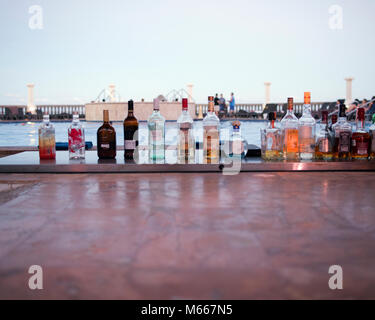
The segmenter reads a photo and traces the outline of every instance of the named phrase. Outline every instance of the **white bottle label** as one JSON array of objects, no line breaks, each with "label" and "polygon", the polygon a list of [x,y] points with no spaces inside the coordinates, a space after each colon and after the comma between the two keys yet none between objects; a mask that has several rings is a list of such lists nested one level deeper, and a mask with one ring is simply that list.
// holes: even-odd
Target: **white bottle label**
[{"label": "white bottle label", "polygon": [[125,142],[124,146],[126,150],[134,150],[136,147],[136,141],[134,140],[125,140]]},{"label": "white bottle label", "polygon": [[101,144],[101,147],[105,149],[109,149],[110,147],[110,145],[108,144]]}]

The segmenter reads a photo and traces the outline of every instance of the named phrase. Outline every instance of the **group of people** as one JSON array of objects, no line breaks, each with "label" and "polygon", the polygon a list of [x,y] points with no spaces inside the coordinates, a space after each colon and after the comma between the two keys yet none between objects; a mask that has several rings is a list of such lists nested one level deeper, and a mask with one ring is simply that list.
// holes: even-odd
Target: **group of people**
[{"label": "group of people", "polygon": [[[219,113],[225,113],[226,111],[226,100],[223,96],[223,94],[220,94],[220,98],[216,92],[214,100],[215,112],[218,116]],[[231,115],[233,115],[235,111],[235,99],[234,94],[232,91],[231,96],[229,101],[229,108],[228,113]]]},{"label": "group of people", "polygon": [[374,100],[375,102],[375,96],[373,96],[369,102],[366,98],[361,101],[357,99],[351,104],[347,111],[349,113],[361,107],[362,107],[365,109],[365,113],[368,114],[374,114],[375,112],[375,105]]}]

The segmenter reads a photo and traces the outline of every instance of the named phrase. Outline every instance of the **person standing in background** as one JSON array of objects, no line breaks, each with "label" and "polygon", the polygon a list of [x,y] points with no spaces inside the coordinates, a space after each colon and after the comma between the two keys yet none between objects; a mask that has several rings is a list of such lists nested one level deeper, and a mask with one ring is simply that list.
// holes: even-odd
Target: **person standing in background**
[{"label": "person standing in background", "polygon": [[229,102],[230,110],[230,114],[232,115],[234,114],[235,106],[235,101],[234,94],[232,91],[231,96],[231,98]]},{"label": "person standing in background", "polygon": [[225,110],[225,100],[222,93],[221,95],[220,93],[219,106],[220,112],[224,112]]},{"label": "person standing in background", "polygon": [[214,111],[217,116],[218,116],[219,112],[219,98],[217,92],[214,99]]}]

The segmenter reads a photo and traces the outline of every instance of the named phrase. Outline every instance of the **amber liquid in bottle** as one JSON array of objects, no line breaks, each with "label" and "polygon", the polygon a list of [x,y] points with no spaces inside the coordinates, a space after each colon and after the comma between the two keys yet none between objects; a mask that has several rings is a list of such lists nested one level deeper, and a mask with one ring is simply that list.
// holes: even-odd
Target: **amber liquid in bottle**
[{"label": "amber liquid in bottle", "polygon": [[114,129],[109,122],[109,114],[108,110],[103,110],[103,125],[98,129],[97,134],[97,151],[99,159],[114,159],[116,156],[116,133]]},{"label": "amber liquid in bottle", "polygon": [[365,112],[363,108],[359,108],[357,112],[357,130],[353,133],[352,138],[352,159],[361,160],[367,160],[369,156],[369,150],[371,142],[371,138],[370,134],[365,131]]},{"label": "amber liquid in bottle", "polygon": [[131,100],[129,101],[128,102],[128,115],[124,121],[123,123],[124,131],[124,155],[125,159],[132,160],[134,160],[134,153],[138,145],[138,129],[139,125],[137,120],[135,116],[134,115],[134,104],[132,100]]}]

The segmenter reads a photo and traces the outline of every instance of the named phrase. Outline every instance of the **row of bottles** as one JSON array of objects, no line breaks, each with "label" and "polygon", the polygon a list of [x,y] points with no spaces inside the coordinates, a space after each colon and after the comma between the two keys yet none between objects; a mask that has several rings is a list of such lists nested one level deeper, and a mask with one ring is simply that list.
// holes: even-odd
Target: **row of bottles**
[{"label": "row of bottles", "polygon": [[302,117],[298,119],[293,112],[293,98],[288,98],[288,109],[286,114],[280,123],[280,127],[275,125],[276,117],[274,112],[269,113],[268,117],[269,123],[267,128],[261,130],[261,142],[262,158],[266,160],[289,160],[293,161],[300,160],[330,160],[371,159],[375,159],[375,115],[373,118],[373,123],[368,132],[365,129],[365,109],[359,108],[357,112],[357,120],[355,132],[353,134],[351,124],[347,121],[345,104],[341,104],[339,108],[339,117],[333,114],[329,125],[328,111],[322,111],[322,119],[319,132],[316,132],[316,122],[311,113],[311,96],[309,92],[304,93],[304,104]]}]

